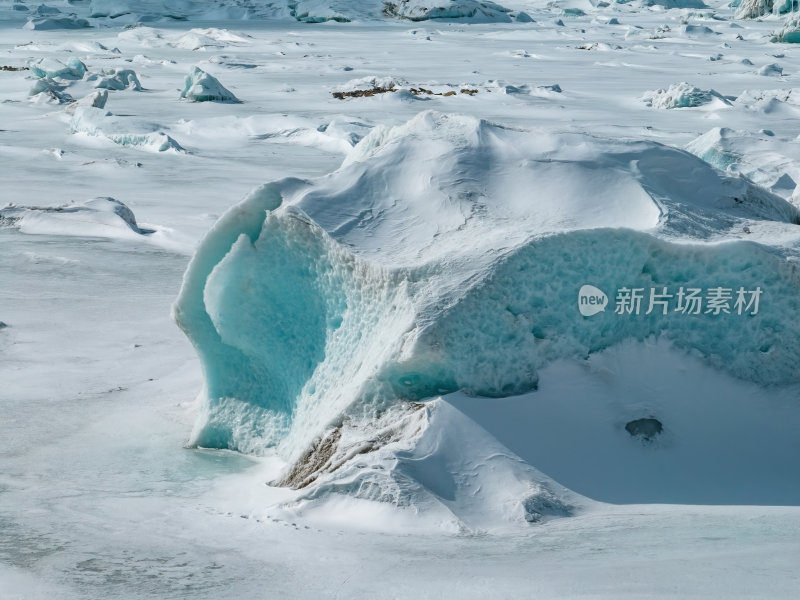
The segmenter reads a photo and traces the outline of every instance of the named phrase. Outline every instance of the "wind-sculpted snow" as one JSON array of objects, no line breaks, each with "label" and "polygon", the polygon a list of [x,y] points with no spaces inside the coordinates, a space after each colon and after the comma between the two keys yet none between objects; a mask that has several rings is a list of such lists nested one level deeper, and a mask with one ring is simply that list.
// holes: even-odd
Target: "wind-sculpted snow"
[{"label": "wind-sculpted snow", "polygon": [[24,206],[8,205],[0,209],[0,227],[14,227],[23,233],[32,234],[81,236],[133,239],[154,233],[155,230],[139,226],[133,213],[127,205],[113,198],[101,197],[81,202],[75,202],[59,206],[51,207]]},{"label": "wind-sculpted snow", "polygon": [[[789,199],[796,197],[797,182],[800,181],[800,154],[794,142],[776,140],[774,132],[765,129],[756,134],[717,127],[700,136],[687,145],[686,149],[720,170],[742,174],[755,183],[766,188],[783,197]],[[766,99],[759,99],[757,103],[761,105],[769,112],[779,112],[789,100],[792,90],[772,90],[763,92]],[[778,92],[785,100],[776,98]],[[743,94],[737,102],[743,102]]]},{"label": "wind-sculpted snow", "polygon": [[[559,358],[581,359],[628,340],[658,336],[735,376],[762,384],[796,383],[800,346],[798,283],[791,244],[779,240],[796,240],[797,211],[791,204],[740,178],[726,176],[687,152],[649,142],[611,142],[583,135],[514,130],[471,118],[427,112],[398,127],[373,129],[351,152],[339,170],[316,180],[285,179],[259,188],[217,222],[193,258],[173,315],[196,346],[205,371],[204,410],[192,436],[193,444],[258,453],[273,445],[293,464],[286,482],[315,481],[339,446],[336,427],[360,428],[364,444],[384,412],[459,390],[486,397],[510,396],[537,389],[539,369]],[[587,318],[578,311],[578,290],[587,283],[607,292],[611,305],[618,289],[737,288],[762,291],[758,314],[687,314],[672,310],[619,314],[611,308]],[[357,475],[357,461],[343,464],[341,474],[322,478],[325,482]],[[380,490],[392,489],[389,473]]]},{"label": "wind-sculpted snow", "polygon": [[163,152],[167,151],[180,152],[185,151],[178,142],[162,131],[158,124],[139,121],[128,117],[116,116],[109,112],[93,106],[80,106],[74,110],[74,114],[71,121],[71,127],[73,132],[107,139],[119,145],[151,152]]}]

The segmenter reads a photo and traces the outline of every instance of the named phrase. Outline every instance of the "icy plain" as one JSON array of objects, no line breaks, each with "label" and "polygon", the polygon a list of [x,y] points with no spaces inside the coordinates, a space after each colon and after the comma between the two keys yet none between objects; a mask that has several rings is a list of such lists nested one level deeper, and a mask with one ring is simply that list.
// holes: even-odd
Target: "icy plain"
[{"label": "icy plain", "polygon": [[[0,212],[0,598],[478,598],[793,598],[800,587],[800,432],[796,185],[800,180],[800,48],[771,41],[786,19],[739,20],[725,3],[674,9],[677,3],[461,2],[444,19],[412,21],[441,2],[397,2],[385,15],[382,2],[304,0],[299,2],[125,2],[0,2]],[[576,316],[580,284],[673,283],[765,287],[760,318],[634,320],[610,337],[614,315]],[[656,415],[665,428],[652,441],[629,435],[625,423]],[[288,290],[307,289],[302,307]]]}]

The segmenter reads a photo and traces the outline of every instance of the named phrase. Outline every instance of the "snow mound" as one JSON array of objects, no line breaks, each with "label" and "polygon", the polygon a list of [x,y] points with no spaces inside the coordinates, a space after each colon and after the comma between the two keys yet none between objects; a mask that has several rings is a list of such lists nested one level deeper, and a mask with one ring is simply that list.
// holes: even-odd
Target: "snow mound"
[{"label": "snow mound", "polygon": [[54,207],[18,206],[10,204],[0,209],[0,226],[13,227],[25,234],[63,235],[87,237],[124,238],[132,239],[152,234],[155,230],[139,227],[132,211],[123,203],[111,197],[101,197]]},{"label": "snow mound", "polygon": [[[192,444],[258,453],[273,445],[291,464],[285,480],[294,486],[308,479],[332,482],[346,473],[309,457],[333,431],[346,425],[372,440],[369,429],[386,411],[411,411],[415,405],[458,390],[489,400],[536,390],[541,369],[557,359],[581,359],[629,340],[658,336],[737,377],[762,384],[796,383],[800,346],[795,245],[776,246],[776,239],[797,240],[798,211],[789,203],[741,178],[727,176],[688,152],[650,142],[612,142],[584,135],[515,130],[467,117],[426,112],[397,127],[376,127],[355,146],[338,171],[314,180],[283,179],[260,187],[220,219],[199,247],[185,275],[172,315],[197,348],[204,371],[203,409],[192,435]],[[632,315],[606,310],[587,318],[578,311],[578,292],[587,282],[613,297],[619,288],[664,289],[760,289],[763,296],[758,314],[683,314],[673,309]],[[353,492],[367,480],[355,477],[337,489]],[[408,432],[396,441],[410,444]],[[358,460],[370,461],[366,448]]]},{"label": "snow mound", "polygon": [[786,89],[758,90],[745,90],[736,98],[736,104],[744,107],[749,110],[759,112],[765,114],[784,114],[787,116],[797,116],[797,110],[800,109],[800,91],[796,88],[790,88]]},{"label": "snow mound", "polygon": [[774,193],[788,199],[796,196],[797,182],[800,182],[800,152],[795,141],[779,141],[772,132],[764,132],[757,134],[725,128],[714,128],[691,142],[686,149],[720,170],[735,174],[741,174],[757,184],[769,189]]},{"label": "snow mound", "polygon": [[99,89],[114,90],[125,90],[142,91],[142,86],[134,70],[128,69],[113,69],[104,72],[102,75],[97,75],[94,87]]},{"label": "snow mound", "polygon": [[772,63],[761,66],[757,71],[757,74],[763,76],[778,76],[778,77],[783,75],[783,71],[782,67],[775,63]]},{"label": "snow mound", "polygon": [[649,106],[660,109],[690,108],[709,105],[713,108],[719,108],[725,106],[730,106],[730,102],[714,90],[702,90],[685,82],[670,85],[668,89],[662,89],[646,92],[642,100]]},{"label": "snow mound", "polygon": [[573,515],[585,505],[586,501],[557,484],[512,453],[473,421],[441,397],[428,403],[395,408],[366,425],[347,419],[320,438],[278,485],[287,485],[303,491],[288,507],[293,512],[307,517],[338,496],[388,503],[402,510],[412,510],[455,532],[497,531],[501,529],[518,529],[528,524]]},{"label": "snow mound", "polygon": [[202,102],[211,101],[216,102],[239,103],[240,101],[214,77],[202,70],[198,67],[194,67],[185,80],[185,86],[180,97],[192,102]]},{"label": "snow mound", "polygon": [[104,90],[93,92],[82,98],[68,105],[65,109],[68,112],[73,112],[80,107],[89,107],[103,109],[107,103],[108,95],[108,91]]},{"label": "snow mound", "polygon": [[127,117],[118,117],[100,108],[89,106],[82,106],[75,109],[71,122],[72,133],[81,133],[93,136],[105,138],[119,145],[152,152],[163,152],[167,151],[184,152],[180,144],[170,136],[160,130],[160,126],[156,124],[138,121]]},{"label": "snow mound", "polygon": [[204,29],[192,29],[188,32],[180,37],[176,42],[169,44],[174,47],[191,50],[203,50],[209,48],[219,49],[231,46],[243,46],[251,43],[250,38],[244,34],[233,32],[226,29],[212,28],[206,28]]}]

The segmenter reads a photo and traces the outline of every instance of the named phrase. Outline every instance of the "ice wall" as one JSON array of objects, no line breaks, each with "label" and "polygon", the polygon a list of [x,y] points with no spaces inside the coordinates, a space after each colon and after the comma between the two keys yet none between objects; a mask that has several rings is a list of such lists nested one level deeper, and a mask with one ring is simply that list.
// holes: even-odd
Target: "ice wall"
[{"label": "ice wall", "polygon": [[[743,179],[727,176],[687,152],[653,143],[603,141],[583,135],[514,130],[471,118],[427,112],[396,128],[376,128],[355,147],[339,171],[315,180],[287,179],[262,186],[222,218],[203,242],[188,270],[173,314],[199,351],[205,373],[204,412],[193,433],[194,444],[256,452],[275,444],[290,461],[301,457],[325,432],[346,420],[367,423],[389,408],[460,389],[492,398],[536,389],[539,368],[557,358],[581,358],[628,339],[662,336],[741,378],[764,384],[796,383],[800,354],[796,271],[797,211],[792,205]],[[607,291],[612,303],[617,288],[762,288],[758,314],[617,313],[610,309],[587,318],[577,310],[578,290],[586,283]]]}]

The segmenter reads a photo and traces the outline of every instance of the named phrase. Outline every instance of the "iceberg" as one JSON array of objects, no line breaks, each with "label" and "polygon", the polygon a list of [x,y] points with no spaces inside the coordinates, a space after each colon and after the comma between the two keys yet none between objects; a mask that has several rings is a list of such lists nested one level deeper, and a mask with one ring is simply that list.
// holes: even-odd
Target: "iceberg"
[{"label": "iceberg", "polygon": [[240,101],[214,77],[198,67],[194,67],[185,80],[185,86],[180,97],[193,102],[202,102],[211,101],[216,102],[239,103]]},{"label": "iceberg", "polygon": [[[794,263],[798,257],[798,211],[792,204],[740,177],[726,175],[690,153],[653,142],[611,141],[582,134],[513,129],[478,119],[428,111],[397,127],[377,126],[353,148],[337,171],[314,180],[288,178],[260,186],[222,217],[200,245],[187,270],[172,316],[196,347],[205,374],[201,414],[192,433],[190,444],[259,454],[272,446],[290,464],[280,483],[303,489],[308,502],[331,491],[396,502],[399,493],[425,478],[412,459],[455,461],[455,452],[435,453],[435,417],[422,419],[423,408],[453,424],[461,418],[439,407],[456,391],[488,401],[537,391],[540,371],[558,360],[580,361],[625,343],[654,337],[695,356],[714,369],[762,386],[798,383],[800,325],[794,317],[800,307]],[[704,312],[680,311],[675,296],[688,289],[749,294],[749,308],[730,304]],[[671,295],[673,302],[627,311],[623,290]],[[608,309],[582,314],[579,292],[588,285],[606,295]],[[573,503],[562,490],[530,502],[565,515]],[[456,514],[455,498],[463,498],[470,486],[462,481],[436,495]],[[547,484],[539,475],[526,471],[531,490]],[[498,486],[519,478],[509,473]],[[754,313],[753,296],[762,301]]]}]

